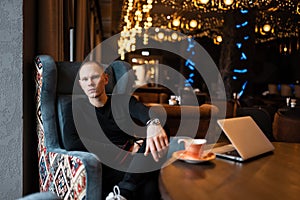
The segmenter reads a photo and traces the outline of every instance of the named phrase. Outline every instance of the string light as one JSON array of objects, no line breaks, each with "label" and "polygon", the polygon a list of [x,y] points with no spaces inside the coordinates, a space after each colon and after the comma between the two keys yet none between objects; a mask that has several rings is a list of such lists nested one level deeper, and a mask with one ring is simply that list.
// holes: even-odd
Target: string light
[{"label": "string light", "polygon": [[[241,10],[241,12],[248,12],[248,9],[252,8],[258,11],[255,20],[256,28],[256,32],[260,34],[256,36],[258,43],[265,42],[271,39],[291,37],[299,37],[300,17],[300,2],[297,0],[282,1],[282,0],[217,0],[162,0],[155,2],[161,6],[173,9],[173,14],[168,13],[168,16],[175,16],[180,17],[180,21],[181,25],[179,26],[177,21],[176,27],[169,27],[196,38],[206,36],[213,38],[215,33],[222,35],[222,30],[224,23],[224,15],[230,10]],[[168,23],[168,19],[162,14],[151,13],[158,23],[154,23],[154,26],[164,26]],[[259,31],[266,23],[266,21],[273,25],[270,30],[266,38],[265,31],[262,35]],[[195,27],[191,26],[190,21],[195,19],[199,26]]]},{"label": "string light", "polygon": [[118,45],[119,47],[118,52],[122,60],[126,59],[125,58],[125,53],[137,50],[136,49],[136,35],[141,36],[143,33],[143,44],[146,45],[148,44],[148,40],[149,34],[148,36],[147,30],[153,25],[152,22],[153,20],[150,13],[153,7],[153,0],[141,1],[133,0],[129,0],[124,2],[123,9],[123,17],[122,30],[120,34],[120,38],[118,41]]},{"label": "string light", "polygon": [[[245,12],[252,8],[256,10],[255,22],[256,43],[261,43],[280,38],[299,37],[300,20],[300,2],[297,0],[290,0],[286,1],[278,0],[162,0],[158,1],[148,0],[125,0],[123,6],[122,11],[121,36],[118,42],[119,48],[119,53],[123,60],[126,52],[134,51],[136,47],[136,36],[142,36],[144,45],[148,44],[149,37],[161,41],[167,40],[170,41],[177,41],[182,38],[169,34],[165,32],[163,36],[158,30],[154,35],[149,35],[148,30],[150,27],[167,28],[175,31],[179,31],[184,34],[196,38],[205,36],[211,38],[219,44],[222,42],[219,37],[218,41],[216,35],[223,36],[224,16],[229,11],[238,10]],[[237,25],[237,28],[242,28],[250,23],[248,22]],[[157,10],[153,9],[155,7],[161,7]],[[163,13],[161,9],[165,10]]]},{"label": "string light", "polygon": [[196,20],[192,19],[189,24],[190,27],[192,28],[196,28],[198,23]]},{"label": "string light", "polygon": [[267,24],[263,25],[263,31],[266,32],[270,32],[271,30],[271,25],[270,24]]},{"label": "string light", "polygon": [[175,18],[174,20],[173,18],[172,25],[176,27],[180,26],[180,18]]}]

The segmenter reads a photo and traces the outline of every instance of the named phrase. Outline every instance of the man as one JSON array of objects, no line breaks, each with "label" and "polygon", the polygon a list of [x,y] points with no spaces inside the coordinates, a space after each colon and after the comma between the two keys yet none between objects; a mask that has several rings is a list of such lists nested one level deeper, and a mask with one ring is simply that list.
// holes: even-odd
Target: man
[{"label": "man", "polygon": [[[87,110],[92,110],[96,115],[97,121],[109,141],[124,151],[129,152],[132,156],[126,157],[129,155],[123,153],[120,158],[114,157],[121,166],[124,160],[129,160],[128,168],[138,165],[142,165],[144,163],[136,163],[133,153],[142,153],[146,156],[151,153],[154,161],[158,162],[165,159],[165,154],[169,144],[168,137],[169,137],[161,126],[157,118],[150,119],[149,114],[149,109],[144,105],[133,97],[129,97],[129,117],[126,111],[126,106],[121,106],[122,95],[117,97],[120,103],[112,104],[112,96],[106,95],[105,87],[108,83],[109,78],[100,64],[94,61],[88,61],[83,64],[79,71],[79,84],[86,95],[89,102],[79,101],[77,103],[79,110],[75,116],[79,117],[83,128],[78,130],[88,134],[98,128],[90,128],[95,125],[92,124]],[[142,173],[131,173],[118,170],[103,164],[103,196],[109,195],[105,199],[160,199],[157,183],[158,175],[158,171]],[[147,126],[146,129],[145,139],[137,138],[122,130],[116,121],[126,121],[132,118]],[[85,150],[90,149],[85,144],[81,143],[79,137],[72,135],[69,143],[78,145],[71,148],[73,150]],[[118,116],[116,120],[113,114],[114,107],[117,107]],[[94,136],[101,133],[95,131]],[[104,140],[99,142],[107,142]],[[113,192],[109,193],[110,192],[113,188]]]}]

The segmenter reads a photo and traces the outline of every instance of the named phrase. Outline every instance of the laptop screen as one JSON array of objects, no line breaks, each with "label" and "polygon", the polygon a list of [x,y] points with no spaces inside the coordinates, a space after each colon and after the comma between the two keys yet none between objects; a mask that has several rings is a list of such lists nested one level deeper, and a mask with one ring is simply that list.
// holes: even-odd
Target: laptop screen
[{"label": "laptop screen", "polygon": [[264,153],[274,150],[274,146],[272,144],[258,126],[253,119],[249,115],[244,117],[239,117],[223,119],[217,121],[219,126],[220,126],[232,145],[237,151],[241,157],[245,160]]}]

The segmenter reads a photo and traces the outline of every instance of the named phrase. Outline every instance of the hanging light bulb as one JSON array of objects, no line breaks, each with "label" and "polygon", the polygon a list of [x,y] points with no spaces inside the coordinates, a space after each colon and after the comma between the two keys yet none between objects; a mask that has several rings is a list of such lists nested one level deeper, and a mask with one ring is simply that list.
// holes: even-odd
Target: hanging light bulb
[{"label": "hanging light bulb", "polygon": [[192,19],[191,21],[190,19],[189,26],[192,28],[196,28],[198,24],[198,22],[196,20]]},{"label": "hanging light bulb", "polygon": [[234,0],[223,0],[224,4],[227,6],[229,6],[233,4]]},{"label": "hanging light bulb", "polygon": [[177,18],[173,19],[172,25],[176,27],[180,26],[180,18]]},{"label": "hanging light bulb", "polygon": [[158,39],[162,40],[164,37],[164,33],[163,32],[159,32],[157,35]]},{"label": "hanging light bulb", "polygon": [[177,40],[178,36],[179,35],[175,32],[174,31],[171,35],[172,40]]},{"label": "hanging light bulb", "polygon": [[222,41],[223,40],[221,35],[215,35],[213,39],[214,43],[215,44],[219,45]]},{"label": "hanging light bulb", "polygon": [[198,29],[201,29],[202,26],[201,23],[202,22],[198,23]]},{"label": "hanging light bulb", "polygon": [[271,25],[267,23],[263,25],[263,31],[265,32],[269,32],[271,29]]},{"label": "hanging light bulb", "polygon": [[210,1],[208,0],[200,0],[198,1],[202,4],[206,4]]}]

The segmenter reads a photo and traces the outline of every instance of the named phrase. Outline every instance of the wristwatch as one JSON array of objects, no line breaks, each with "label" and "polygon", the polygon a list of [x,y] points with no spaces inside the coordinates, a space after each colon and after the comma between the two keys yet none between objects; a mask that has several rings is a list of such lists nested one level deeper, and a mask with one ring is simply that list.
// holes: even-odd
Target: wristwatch
[{"label": "wristwatch", "polygon": [[160,120],[157,118],[153,118],[155,119],[151,119],[147,121],[146,126],[153,125],[160,125]]}]

